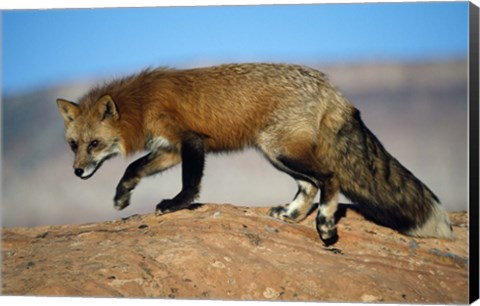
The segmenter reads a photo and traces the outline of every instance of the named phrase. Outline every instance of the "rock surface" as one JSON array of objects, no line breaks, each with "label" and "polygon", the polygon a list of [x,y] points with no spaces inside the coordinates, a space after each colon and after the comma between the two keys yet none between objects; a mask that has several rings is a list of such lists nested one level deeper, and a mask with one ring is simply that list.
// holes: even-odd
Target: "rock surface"
[{"label": "rock surface", "polygon": [[334,246],[324,247],[315,230],[314,214],[299,224],[287,224],[266,216],[267,208],[250,208],[227,205],[208,205],[161,216],[151,214],[101,223],[27,228],[3,228],[2,247],[2,294],[9,295],[182,298],[189,299],[320,301],[419,303],[468,303],[468,229],[466,212],[450,213],[456,237],[454,241],[412,238],[372,223],[350,209],[346,210],[338,225],[340,239]]}]

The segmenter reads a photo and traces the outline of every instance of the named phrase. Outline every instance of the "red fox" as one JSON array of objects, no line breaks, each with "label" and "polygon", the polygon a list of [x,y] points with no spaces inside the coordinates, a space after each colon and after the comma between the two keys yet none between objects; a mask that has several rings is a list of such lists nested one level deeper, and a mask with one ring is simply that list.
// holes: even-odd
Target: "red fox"
[{"label": "red fox", "polygon": [[165,199],[155,207],[158,215],[189,207],[199,194],[206,153],[239,150],[246,147],[256,148],[278,169],[293,177],[298,185],[298,192],[290,204],[272,208],[269,215],[288,222],[302,221],[312,209],[315,197],[319,189],[321,194],[316,221],[317,232],[326,245],[338,240],[335,218],[340,192],[357,204],[363,213],[381,224],[413,236],[453,238],[452,229],[446,212],[433,192],[389,154],[363,122],[358,111],[327,79],[323,73],[305,66],[282,64],[252,63],[248,64],[232,64],[186,70],[164,69],[146,69],[139,73],[95,87],[79,100],[78,104],[62,99],[57,100],[58,109],[64,120],[66,131],[66,140],[75,154],[74,174],[83,179],[88,179],[97,171],[104,161],[118,154],[127,155],[143,150],[149,153],[130,164],[119,182],[114,199],[114,208],[121,210],[129,205],[131,193],[143,177],[157,174],[182,162],[182,190],[172,199]]}]

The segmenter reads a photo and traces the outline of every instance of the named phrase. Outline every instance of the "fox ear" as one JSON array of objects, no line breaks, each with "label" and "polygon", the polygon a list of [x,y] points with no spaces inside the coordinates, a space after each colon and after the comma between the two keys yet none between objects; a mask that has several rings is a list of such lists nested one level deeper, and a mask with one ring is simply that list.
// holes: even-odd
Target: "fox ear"
[{"label": "fox ear", "polygon": [[78,116],[79,112],[79,106],[76,104],[72,102],[62,99],[61,100],[60,98],[56,100],[58,108],[59,111],[63,118],[65,122],[65,124],[69,124],[71,122]]},{"label": "fox ear", "polygon": [[101,121],[102,121],[108,118],[112,118],[115,121],[119,119],[120,115],[118,111],[117,107],[113,99],[110,95],[103,95],[97,102],[97,106],[98,110],[101,115]]}]

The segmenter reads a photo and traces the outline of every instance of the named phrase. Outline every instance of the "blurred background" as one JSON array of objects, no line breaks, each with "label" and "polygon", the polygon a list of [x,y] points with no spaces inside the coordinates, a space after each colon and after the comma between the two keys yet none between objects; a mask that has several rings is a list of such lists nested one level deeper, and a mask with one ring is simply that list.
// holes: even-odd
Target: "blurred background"
[{"label": "blurred background", "polygon": [[[152,212],[161,199],[174,196],[181,188],[181,166],[142,181],[133,194],[131,206],[120,212],[113,209],[113,198],[116,185],[127,165],[142,154],[126,159],[118,158],[108,162],[90,179],[84,182],[73,175],[73,154],[65,143],[63,121],[57,111],[55,100],[59,97],[75,101],[94,84],[136,72],[146,67],[167,66],[177,68],[189,68],[236,62],[283,62],[307,65],[326,72],[329,77],[362,113],[363,119],[391,153],[437,194],[448,210],[466,210],[467,206],[468,56],[468,2],[424,3],[340,4],[187,7],[2,11],[2,165],[1,222],[6,227],[93,222]],[[253,150],[246,150],[231,155],[208,155],[200,202],[228,203],[250,206],[273,206],[289,202],[296,193],[296,183],[288,176],[279,172]]]}]

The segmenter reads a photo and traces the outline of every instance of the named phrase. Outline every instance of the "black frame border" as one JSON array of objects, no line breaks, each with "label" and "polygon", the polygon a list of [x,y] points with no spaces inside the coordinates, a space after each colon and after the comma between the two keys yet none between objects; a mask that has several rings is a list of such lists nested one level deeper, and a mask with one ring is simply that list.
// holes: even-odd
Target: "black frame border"
[{"label": "black frame border", "polygon": [[469,218],[470,222],[469,257],[469,302],[472,303],[479,299],[479,7],[470,2],[469,11],[469,130],[469,163],[470,167],[469,184]]}]

